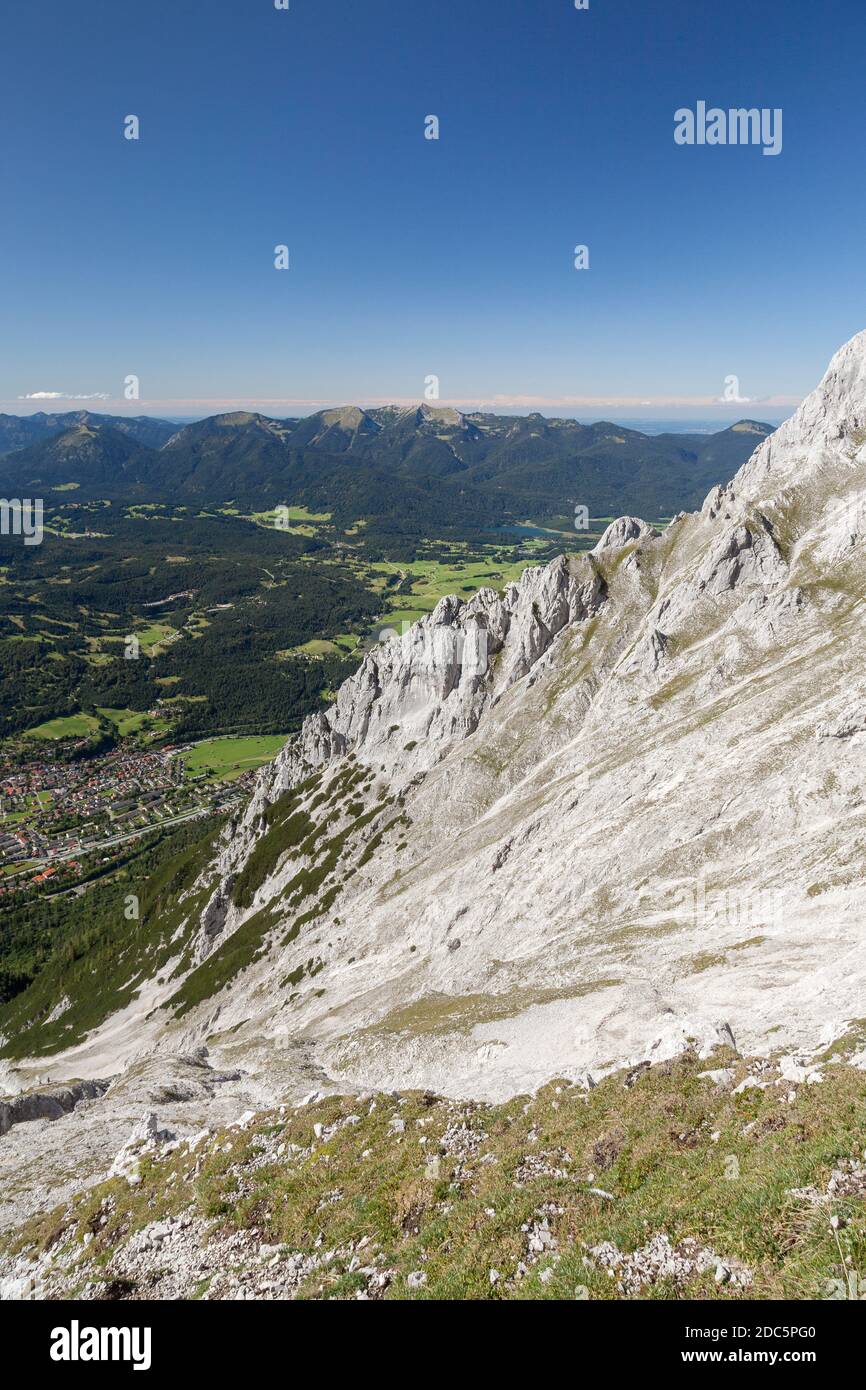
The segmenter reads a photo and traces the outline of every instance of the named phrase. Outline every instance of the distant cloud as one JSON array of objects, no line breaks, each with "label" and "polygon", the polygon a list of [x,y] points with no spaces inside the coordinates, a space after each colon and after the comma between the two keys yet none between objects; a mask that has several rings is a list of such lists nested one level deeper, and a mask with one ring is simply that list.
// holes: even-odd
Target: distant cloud
[{"label": "distant cloud", "polygon": [[36,391],[18,397],[19,400],[103,400],[111,399],[108,392],[82,393],[70,393],[63,391]]}]

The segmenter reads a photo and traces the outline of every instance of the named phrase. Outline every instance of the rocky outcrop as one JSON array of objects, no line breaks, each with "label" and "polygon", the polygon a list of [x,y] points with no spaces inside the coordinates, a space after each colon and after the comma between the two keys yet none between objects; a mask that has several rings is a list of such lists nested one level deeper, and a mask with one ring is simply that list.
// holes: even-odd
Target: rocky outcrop
[{"label": "rocky outcrop", "polygon": [[866,733],[866,704],[855,708],[847,710],[835,718],[820,724],[816,732],[818,738],[850,738],[857,734]]},{"label": "rocky outcrop", "polygon": [[115,1157],[109,1172],[109,1177],[123,1177],[129,1185],[137,1185],[140,1181],[140,1171],[142,1162],[147,1158],[154,1158],[159,1152],[167,1150],[176,1140],[176,1134],[166,1128],[160,1128],[156,1114],[149,1112],[143,1116],[134,1127],[127,1141]]},{"label": "rocky outcrop", "polygon": [[267,781],[270,796],[301,781],[313,770],[351,751],[366,760],[376,759],[388,772],[407,777],[440,761],[450,749],[478,730],[486,710],[534,667],[564,629],[597,613],[605,600],[606,585],[587,557],[559,558],[545,568],[529,569],[501,594],[484,587],[466,603],[455,596],[443,597],[431,614],[370,650],[358,671],[343,684],[331,709],[306,719],[301,733],[279,756]]},{"label": "rocky outcrop", "polygon": [[14,1125],[38,1119],[56,1120],[72,1111],[81,1101],[98,1099],[109,1088],[108,1080],[81,1080],[66,1085],[31,1090],[6,1099],[0,1099],[0,1135],[6,1134]]},{"label": "rocky outcrop", "polygon": [[229,876],[217,885],[210,897],[201,916],[200,928],[196,935],[194,954],[194,960],[197,965],[211,953],[225,929],[230,909],[230,893],[234,877]]},{"label": "rocky outcrop", "polygon": [[641,519],[630,516],[623,516],[610,523],[592,552],[598,554],[609,549],[619,549],[628,544],[657,537],[660,533]]}]

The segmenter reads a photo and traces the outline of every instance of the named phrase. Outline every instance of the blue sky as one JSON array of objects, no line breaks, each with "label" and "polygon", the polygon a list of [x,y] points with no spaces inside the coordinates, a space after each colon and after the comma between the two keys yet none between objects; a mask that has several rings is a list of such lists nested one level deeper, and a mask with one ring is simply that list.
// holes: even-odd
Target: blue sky
[{"label": "blue sky", "polygon": [[[832,351],[866,324],[866,256],[863,251],[866,10],[863,0],[725,0],[591,0],[588,12],[568,0],[354,0],[292,0],[286,12],[266,0],[149,0],[141,6],[106,0],[46,0],[6,10],[0,165],[6,196],[0,230],[0,409],[75,408],[73,397],[94,397],[92,408],[193,416],[239,405],[289,415],[326,403],[420,399],[427,376],[439,376],[442,401],[543,409],[582,417],[736,413],[778,418],[818,380]],[[673,141],[675,110],[711,105],[783,108],[784,149],[773,159],[755,147],[679,147]],[[732,374],[749,405],[713,406]],[[140,378],[140,402],[121,400],[127,375]],[[140,116],[141,140],[123,139],[123,119]],[[290,247],[291,269],[274,270],[274,246]],[[590,270],[572,268],[577,243],[590,248]],[[424,140],[424,118],[440,117],[440,140]]]}]

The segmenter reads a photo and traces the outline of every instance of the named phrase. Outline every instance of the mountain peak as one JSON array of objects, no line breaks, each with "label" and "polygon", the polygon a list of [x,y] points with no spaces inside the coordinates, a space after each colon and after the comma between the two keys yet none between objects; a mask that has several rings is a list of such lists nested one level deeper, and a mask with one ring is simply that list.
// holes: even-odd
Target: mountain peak
[{"label": "mountain peak", "polygon": [[211,417],[211,423],[220,428],[241,428],[253,424],[260,424],[269,425],[270,421],[258,412],[240,411],[232,411]]},{"label": "mountain peak", "polygon": [[736,422],[729,427],[729,431],[733,433],[744,434],[749,433],[757,435],[764,439],[771,431],[771,427],[760,422],[748,419],[743,419]]},{"label": "mountain peak", "polygon": [[366,420],[370,418],[362,408],[356,405],[345,406],[322,411],[320,417],[327,426],[338,426],[348,429],[357,430]]},{"label": "mountain peak", "polygon": [[450,407],[435,407],[426,402],[421,405],[418,413],[422,420],[457,428],[463,428],[465,424],[465,416],[457,409]]},{"label": "mountain peak", "polygon": [[866,456],[866,329],[853,337],[834,355],[819,385],[808,395],[794,414],[762,443],[724,491],[727,498],[743,504],[772,502],[787,489],[796,488],[801,494],[814,492],[814,507],[821,507],[834,492],[838,495],[848,492]]},{"label": "mountain peak", "polygon": [[824,440],[837,440],[862,429],[866,423],[866,329],[850,339],[833,357],[819,385],[803,402],[789,423],[792,432],[819,437]]}]

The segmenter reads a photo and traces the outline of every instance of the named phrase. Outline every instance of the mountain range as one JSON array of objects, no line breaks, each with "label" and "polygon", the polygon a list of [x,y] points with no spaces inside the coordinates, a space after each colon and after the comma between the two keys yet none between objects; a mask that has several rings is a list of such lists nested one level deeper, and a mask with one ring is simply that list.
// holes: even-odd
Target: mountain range
[{"label": "mountain range", "polygon": [[203,504],[234,502],[261,507],[289,500],[332,512],[338,523],[378,516],[429,524],[437,518],[472,527],[532,518],[567,517],[575,505],[585,505],[595,517],[636,510],[655,517],[696,505],[713,481],[727,481],[772,427],[748,419],[711,435],[648,435],[610,423],[583,424],[534,414],[520,417],[463,413],[426,404],[412,409],[389,407],[367,411],[357,407],[321,411],[304,419],[273,419],[251,411],[216,415],[178,429],[164,420],[95,415],[85,411],[64,415],[0,416],[0,488],[19,496],[73,486],[78,500],[100,496],[134,501],[172,499]]}]

